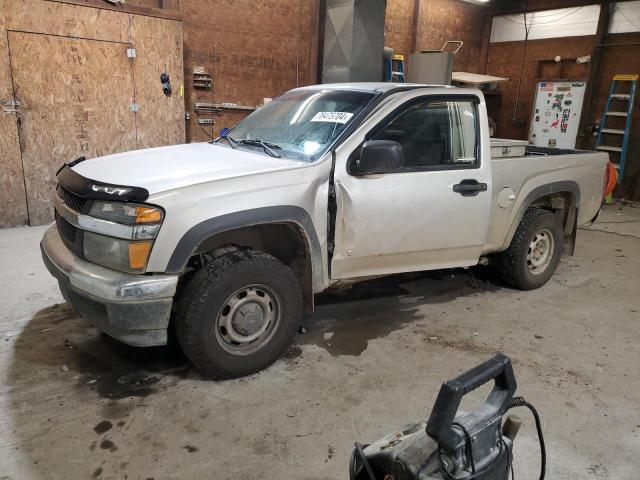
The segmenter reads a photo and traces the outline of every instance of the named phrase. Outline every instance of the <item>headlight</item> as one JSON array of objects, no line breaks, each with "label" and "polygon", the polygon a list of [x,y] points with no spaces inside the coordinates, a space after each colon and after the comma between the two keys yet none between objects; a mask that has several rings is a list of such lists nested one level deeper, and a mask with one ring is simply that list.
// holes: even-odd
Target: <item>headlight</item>
[{"label": "headlight", "polygon": [[151,250],[153,244],[153,240],[139,241],[131,241],[114,238],[90,232],[85,232],[83,244],[84,255],[85,259],[98,264],[118,270],[134,273],[140,273],[144,272]]},{"label": "headlight", "polygon": [[118,270],[134,273],[144,273],[154,240],[158,233],[164,216],[163,211],[159,208],[147,205],[118,202],[95,201],[88,216],[97,220],[93,223],[102,222],[98,225],[93,225],[85,230],[83,245],[84,258],[95,263]]},{"label": "headlight", "polygon": [[146,205],[117,202],[110,202],[96,201],[93,205],[90,212],[90,216],[127,225],[152,224],[158,224],[162,223],[163,217],[163,212],[158,208]]}]

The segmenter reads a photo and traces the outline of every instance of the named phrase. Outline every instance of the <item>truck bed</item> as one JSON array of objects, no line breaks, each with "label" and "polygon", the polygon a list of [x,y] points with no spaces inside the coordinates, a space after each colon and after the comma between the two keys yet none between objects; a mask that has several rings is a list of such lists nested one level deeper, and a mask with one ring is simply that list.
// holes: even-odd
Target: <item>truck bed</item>
[{"label": "truck bed", "polygon": [[[587,224],[597,213],[601,205],[604,171],[609,160],[608,153],[600,152],[526,146],[524,156],[504,158],[492,158],[492,202],[490,222],[484,253],[488,253],[501,250],[507,247],[519,218],[528,198],[548,186],[548,194],[562,190],[564,186],[571,186],[578,191],[576,202],[578,209],[578,225]],[[515,201],[507,200],[515,194]]]}]

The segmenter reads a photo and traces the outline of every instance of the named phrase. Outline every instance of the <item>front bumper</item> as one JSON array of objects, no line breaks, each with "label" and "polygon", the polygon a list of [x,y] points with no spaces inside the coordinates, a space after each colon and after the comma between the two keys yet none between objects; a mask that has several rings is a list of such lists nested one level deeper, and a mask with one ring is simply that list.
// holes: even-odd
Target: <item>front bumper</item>
[{"label": "front bumper", "polygon": [[163,345],[167,343],[167,331],[172,304],[178,281],[178,275],[142,275],[123,273],[88,262],[75,255],[64,245],[54,224],[45,233],[41,243],[41,250],[44,262],[47,268],[58,281],[64,298],[83,316],[95,326],[107,334],[125,343],[135,346],[148,346]]}]

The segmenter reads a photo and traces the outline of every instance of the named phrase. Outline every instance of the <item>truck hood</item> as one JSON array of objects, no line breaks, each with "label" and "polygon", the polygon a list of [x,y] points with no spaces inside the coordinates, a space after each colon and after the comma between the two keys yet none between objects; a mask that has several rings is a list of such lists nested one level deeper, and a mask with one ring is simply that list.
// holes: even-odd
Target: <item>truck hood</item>
[{"label": "truck hood", "polygon": [[72,167],[74,171],[89,179],[112,184],[141,187],[146,189],[150,195],[172,189],[200,183],[293,168],[305,163],[289,159],[278,159],[242,148],[234,149],[219,145],[207,143],[194,143],[133,151],[105,156],[83,161]]}]

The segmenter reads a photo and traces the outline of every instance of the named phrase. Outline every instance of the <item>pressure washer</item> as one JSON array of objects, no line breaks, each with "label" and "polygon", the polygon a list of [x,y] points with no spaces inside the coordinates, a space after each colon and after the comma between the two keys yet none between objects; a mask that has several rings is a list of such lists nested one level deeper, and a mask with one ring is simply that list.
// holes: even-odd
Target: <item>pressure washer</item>
[{"label": "pressure washer", "polygon": [[[350,459],[349,471],[351,480],[514,480],[513,459],[513,443],[522,422],[518,416],[512,414],[502,421],[508,411],[516,407],[527,407],[534,417],[541,453],[541,467],[540,480],[544,479],[546,467],[546,452],[539,414],[534,407],[522,397],[514,397],[517,385],[510,359],[501,353],[442,385],[428,421],[414,424],[392,433],[369,445],[356,444]],[[492,379],[495,383],[485,402],[477,409],[466,412],[459,409],[463,396],[478,388]]]}]

